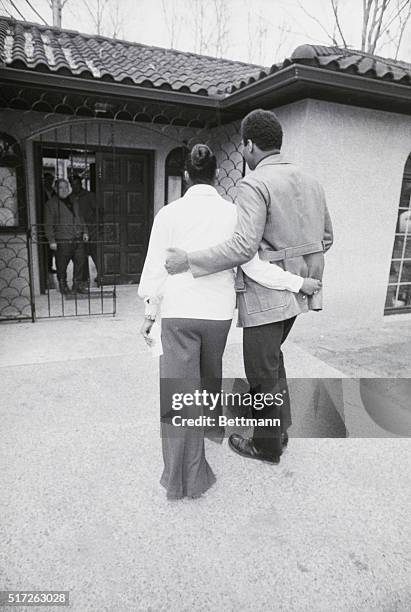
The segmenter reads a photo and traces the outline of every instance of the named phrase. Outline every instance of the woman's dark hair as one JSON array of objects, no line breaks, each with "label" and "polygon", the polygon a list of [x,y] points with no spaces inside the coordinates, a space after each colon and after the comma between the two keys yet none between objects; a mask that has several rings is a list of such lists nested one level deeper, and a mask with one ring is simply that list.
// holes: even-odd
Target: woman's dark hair
[{"label": "woman's dark hair", "polygon": [[186,162],[186,169],[192,182],[195,183],[209,183],[214,180],[217,167],[217,160],[211,149],[206,144],[197,144],[196,143],[187,157]]},{"label": "woman's dark hair", "polygon": [[281,125],[276,116],[273,112],[260,109],[258,109],[249,113],[241,122],[241,134],[244,145],[250,140],[260,149],[264,151],[276,149],[281,149],[283,133]]}]

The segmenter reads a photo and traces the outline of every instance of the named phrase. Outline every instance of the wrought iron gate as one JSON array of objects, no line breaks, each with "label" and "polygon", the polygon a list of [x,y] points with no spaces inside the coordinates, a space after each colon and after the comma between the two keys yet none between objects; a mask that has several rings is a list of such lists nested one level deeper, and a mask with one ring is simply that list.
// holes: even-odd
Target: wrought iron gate
[{"label": "wrought iron gate", "polygon": [[[85,264],[88,269],[88,278],[79,285],[76,285],[74,275],[74,261],[70,262],[67,269],[67,291],[63,291],[62,285],[59,281],[55,263],[52,271],[48,269],[43,292],[36,296],[32,303],[33,319],[43,319],[105,315],[115,315],[117,296],[116,290],[117,284],[116,274],[110,274],[110,281],[106,282],[102,253],[104,248],[110,246],[112,256],[119,257],[119,244],[115,239],[102,236],[101,239],[97,229],[97,236],[86,243],[78,244],[84,251]],[[34,249],[49,251],[49,244],[45,232],[44,224],[31,225],[28,241],[29,250],[32,254]],[[87,247],[92,247],[98,258],[97,270],[94,266],[94,261],[88,255]],[[104,226],[101,231],[104,232]],[[57,248],[61,248],[60,244]]]}]

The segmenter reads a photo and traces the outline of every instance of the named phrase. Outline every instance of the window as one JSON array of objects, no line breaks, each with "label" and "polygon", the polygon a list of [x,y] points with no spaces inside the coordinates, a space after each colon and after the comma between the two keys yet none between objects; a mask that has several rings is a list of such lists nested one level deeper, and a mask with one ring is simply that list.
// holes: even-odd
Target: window
[{"label": "window", "polygon": [[20,151],[15,139],[7,134],[0,132],[0,228],[6,228],[15,227],[22,225],[19,213],[19,208],[22,203],[21,193],[19,195],[19,186],[21,191],[21,166]]},{"label": "window", "polygon": [[405,166],[401,193],[399,205],[397,222],[391,264],[385,308],[385,314],[392,314],[398,312],[406,312],[411,311],[411,155],[410,155]]},{"label": "window", "polygon": [[185,147],[177,147],[170,152],[167,157],[165,167],[165,205],[181,197],[185,192],[183,177],[184,173],[186,149]]}]

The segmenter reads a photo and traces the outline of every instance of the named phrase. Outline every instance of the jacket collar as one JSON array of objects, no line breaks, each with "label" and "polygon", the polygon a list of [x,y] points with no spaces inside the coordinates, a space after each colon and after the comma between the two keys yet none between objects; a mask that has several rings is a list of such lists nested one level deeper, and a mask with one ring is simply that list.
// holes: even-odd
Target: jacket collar
[{"label": "jacket collar", "polygon": [[290,162],[284,158],[284,156],[280,153],[277,154],[269,155],[261,160],[257,165],[255,169],[262,167],[262,166],[278,164],[289,164]]}]

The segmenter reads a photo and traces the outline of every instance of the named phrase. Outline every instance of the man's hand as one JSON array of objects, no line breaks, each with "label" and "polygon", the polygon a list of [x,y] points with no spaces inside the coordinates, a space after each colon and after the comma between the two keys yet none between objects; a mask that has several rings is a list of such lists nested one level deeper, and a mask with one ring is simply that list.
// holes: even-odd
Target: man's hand
[{"label": "man's hand", "polygon": [[84,242],[88,242],[89,241],[89,237],[87,233],[83,233],[83,240]]},{"label": "man's hand", "polygon": [[50,249],[54,251],[58,250],[57,249],[57,244],[54,242],[53,242],[49,244]]},{"label": "man's hand", "polygon": [[320,290],[322,286],[322,282],[319,280],[308,277],[304,279],[303,284],[300,290],[303,293],[309,295],[316,293]]},{"label": "man's hand", "polygon": [[141,327],[140,332],[142,335],[147,345],[150,347],[152,346],[154,341],[152,337],[150,336],[150,332],[153,326],[154,322],[155,321],[145,318]]},{"label": "man's hand", "polygon": [[189,270],[188,258],[186,252],[180,249],[175,248],[167,249],[167,257],[165,267],[168,273],[172,275],[184,272]]}]

